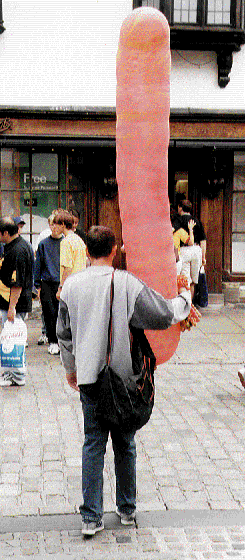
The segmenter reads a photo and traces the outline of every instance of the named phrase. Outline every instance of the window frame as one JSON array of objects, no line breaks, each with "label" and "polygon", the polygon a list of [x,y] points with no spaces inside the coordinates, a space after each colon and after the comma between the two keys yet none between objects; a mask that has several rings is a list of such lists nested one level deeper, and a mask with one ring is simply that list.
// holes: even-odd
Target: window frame
[{"label": "window frame", "polygon": [[[173,18],[174,6],[174,0],[158,0],[159,10],[165,15],[169,22],[171,29],[180,26],[185,28],[190,27],[210,28],[227,29],[243,29],[244,23],[244,0],[231,0],[231,20],[230,24],[207,24],[208,4],[208,0],[197,0],[197,23],[186,23],[174,22]],[[133,0],[133,9],[137,8],[142,6],[144,0]],[[148,5],[150,6],[154,5],[154,0],[148,0]]]},{"label": "window frame", "polygon": [[[232,14],[231,19],[231,25],[225,25],[207,24],[205,20],[206,8],[208,0],[198,0],[198,23],[171,23],[171,20],[174,0],[159,0],[158,4],[161,12],[163,12],[170,23],[170,48],[177,50],[213,51],[217,53],[218,76],[218,85],[222,88],[226,87],[230,80],[229,75],[232,67],[233,59],[233,52],[237,52],[241,50],[241,45],[245,44],[244,15],[245,0],[231,0],[231,7]],[[133,9],[142,6],[143,0],[133,0]],[[154,0],[147,0],[147,5],[154,6]]]}]

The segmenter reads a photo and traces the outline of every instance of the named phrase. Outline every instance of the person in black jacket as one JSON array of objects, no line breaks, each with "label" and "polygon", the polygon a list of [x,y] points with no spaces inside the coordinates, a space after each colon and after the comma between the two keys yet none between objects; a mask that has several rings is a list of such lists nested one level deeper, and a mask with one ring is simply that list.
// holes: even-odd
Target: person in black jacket
[{"label": "person in black jacket", "polygon": [[[1,261],[0,276],[0,308],[2,316],[2,325],[7,321],[14,322],[15,317],[20,318],[24,320],[27,313],[32,310],[33,263],[33,253],[29,245],[19,234],[18,227],[10,217],[0,218],[0,240],[4,245],[4,256]],[[5,371],[0,378],[0,386],[25,385],[25,377],[23,373]]]},{"label": "person in black jacket", "polygon": [[60,244],[63,237],[60,224],[53,224],[52,215],[49,219],[49,223],[51,231],[51,235],[44,239],[40,242],[37,249],[34,273],[34,285],[37,290],[41,302],[45,325],[49,344],[48,351],[51,354],[59,354],[59,347],[57,342],[56,329],[56,324],[57,320],[59,303],[56,296],[60,280]]}]

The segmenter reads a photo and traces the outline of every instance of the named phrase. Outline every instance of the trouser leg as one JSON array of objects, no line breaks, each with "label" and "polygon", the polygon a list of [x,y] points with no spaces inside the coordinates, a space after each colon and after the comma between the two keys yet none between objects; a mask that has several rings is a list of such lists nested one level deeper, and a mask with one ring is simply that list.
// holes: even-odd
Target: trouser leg
[{"label": "trouser leg", "polygon": [[43,335],[47,336],[46,331],[46,327],[44,319],[43,310],[41,314],[42,330],[42,335]]},{"label": "trouser leg", "polygon": [[108,429],[102,429],[96,419],[95,414],[96,400],[92,399],[80,390],[80,397],[82,404],[84,419],[84,432],[85,436],[82,454],[82,483],[83,503],[80,507],[80,512],[84,522],[96,521],[102,518],[103,512],[103,480],[104,458],[109,431]]},{"label": "trouser leg", "polygon": [[120,433],[112,430],[111,434],[114,453],[114,458],[116,481],[116,504],[120,512],[130,514],[135,511],[136,507],[136,444],[134,438],[135,432],[131,433]]},{"label": "trouser leg", "polygon": [[59,303],[56,297],[58,287],[59,283],[50,283],[42,281],[41,288],[40,298],[44,317],[44,321],[46,328],[48,340],[49,343],[57,343],[56,328],[56,324],[58,315],[58,311]]}]

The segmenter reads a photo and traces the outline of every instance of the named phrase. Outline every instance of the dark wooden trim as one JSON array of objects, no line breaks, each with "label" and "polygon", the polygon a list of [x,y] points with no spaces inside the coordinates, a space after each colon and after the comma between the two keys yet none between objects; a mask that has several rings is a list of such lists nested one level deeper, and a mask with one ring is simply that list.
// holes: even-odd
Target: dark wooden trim
[{"label": "dark wooden trim", "polygon": [[111,137],[106,137],[98,136],[94,137],[84,136],[79,137],[61,136],[45,136],[41,135],[37,136],[32,135],[28,136],[2,135],[0,137],[0,147],[7,147],[5,146],[14,147],[18,147],[20,146],[25,148],[46,147],[54,147],[68,149],[66,148],[85,147],[108,147],[115,148],[116,144],[115,138]]},{"label": "dark wooden trim", "polygon": [[235,123],[233,122],[245,123],[245,110],[224,111],[220,110],[207,110],[191,108],[185,109],[178,108],[174,109],[171,109],[170,116],[170,122],[226,122]]},{"label": "dark wooden trim", "polygon": [[57,107],[50,106],[44,107],[37,107],[31,106],[27,107],[21,106],[0,106],[0,118],[19,118],[32,119],[73,120],[115,120],[116,118],[116,111],[115,107],[102,107],[104,106],[90,107],[69,106]]},{"label": "dark wooden trim", "polygon": [[[0,119],[12,118],[13,119],[34,119],[57,120],[68,120],[85,121],[89,120],[108,121],[116,121],[116,108],[114,107],[72,107],[63,107],[55,108],[51,106],[43,107],[3,106],[0,105]],[[182,109],[184,108],[173,108],[170,112],[170,122],[234,122],[245,123],[245,110],[207,110],[192,108]]]},{"label": "dark wooden trim", "polygon": [[245,281],[245,273],[232,273],[228,271],[223,271],[223,281],[226,282],[240,282],[244,283]]},{"label": "dark wooden trim", "polygon": [[241,29],[235,29],[220,27],[194,27],[188,25],[184,26],[175,25],[170,27],[170,45],[172,49],[183,50],[196,50],[220,52],[226,49],[237,52],[239,51],[241,47],[245,42],[245,32]]}]

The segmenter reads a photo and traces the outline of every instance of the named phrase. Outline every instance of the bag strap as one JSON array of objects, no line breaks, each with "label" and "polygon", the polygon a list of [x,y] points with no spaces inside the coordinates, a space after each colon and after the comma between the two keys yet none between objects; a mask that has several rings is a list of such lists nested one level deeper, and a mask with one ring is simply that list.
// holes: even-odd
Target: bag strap
[{"label": "bag strap", "polygon": [[113,270],[111,282],[110,293],[110,315],[108,329],[108,338],[107,349],[106,364],[109,365],[110,361],[111,352],[112,332],[112,308],[114,296],[114,270]]}]

